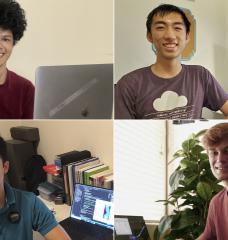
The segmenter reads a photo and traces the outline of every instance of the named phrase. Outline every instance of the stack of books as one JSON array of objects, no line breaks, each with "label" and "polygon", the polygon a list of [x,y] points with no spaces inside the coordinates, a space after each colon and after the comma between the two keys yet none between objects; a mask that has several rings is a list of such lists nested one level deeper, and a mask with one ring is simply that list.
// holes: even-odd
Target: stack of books
[{"label": "stack of books", "polygon": [[113,187],[113,178],[112,172],[106,164],[102,163],[98,157],[92,157],[90,152],[86,150],[82,151],[77,151],[76,150],[62,154],[57,155],[55,161],[55,165],[58,170],[58,174],[54,174],[52,177],[52,181],[53,183],[63,187],[65,194],[65,202],[70,205],[73,198],[74,192],[74,187],[77,182],[82,184],[98,186],[98,187],[111,188]]}]

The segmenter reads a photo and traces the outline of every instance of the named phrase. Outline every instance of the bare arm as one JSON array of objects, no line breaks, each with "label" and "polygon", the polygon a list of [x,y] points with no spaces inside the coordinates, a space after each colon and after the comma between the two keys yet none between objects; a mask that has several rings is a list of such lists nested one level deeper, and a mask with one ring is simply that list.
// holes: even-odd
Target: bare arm
[{"label": "bare arm", "polygon": [[223,105],[220,110],[222,111],[225,117],[225,119],[228,119],[228,99]]},{"label": "bare arm", "polygon": [[66,234],[65,230],[59,225],[54,228],[44,236],[45,240],[71,240],[71,239],[67,233]]}]

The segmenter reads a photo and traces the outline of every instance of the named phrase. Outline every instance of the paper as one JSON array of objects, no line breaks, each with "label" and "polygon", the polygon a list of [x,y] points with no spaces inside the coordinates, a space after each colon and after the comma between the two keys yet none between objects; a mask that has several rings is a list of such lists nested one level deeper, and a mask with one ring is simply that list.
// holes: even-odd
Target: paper
[{"label": "paper", "polygon": [[115,218],[115,230],[117,235],[132,235],[132,233],[129,222],[127,218]]}]

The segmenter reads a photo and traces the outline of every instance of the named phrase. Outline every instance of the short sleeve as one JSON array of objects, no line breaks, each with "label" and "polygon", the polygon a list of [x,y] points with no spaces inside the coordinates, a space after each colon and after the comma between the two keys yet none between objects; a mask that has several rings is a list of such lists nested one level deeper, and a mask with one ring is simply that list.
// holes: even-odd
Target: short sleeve
[{"label": "short sleeve", "polygon": [[33,230],[37,231],[43,235],[43,236],[45,235],[55,227],[59,224],[57,222],[54,217],[54,216],[50,210],[47,207],[39,198],[35,197],[33,215]]},{"label": "short sleeve", "polygon": [[214,219],[215,219],[214,208],[214,203],[213,198],[212,200],[209,207],[207,219],[206,225],[204,231],[202,235],[202,239],[205,240],[216,240],[216,233]]},{"label": "short sleeve", "polygon": [[206,107],[214,111],[221,109],[221,108],[228,99],[228,95],[224,90],[219,83],[213,76],[209,71],[203,68],[203,75],[205,87],[204,103],[204,107]]},{"label": "short sleeve", "polygon": [[115,86],[115,119],[135,119],[136,117],[135,101],[136,97],[134,93],[134,85],[133,87],[131,83],[131,79],[128,78],[130,77],[126,75],[121,79],[119,81]]}]

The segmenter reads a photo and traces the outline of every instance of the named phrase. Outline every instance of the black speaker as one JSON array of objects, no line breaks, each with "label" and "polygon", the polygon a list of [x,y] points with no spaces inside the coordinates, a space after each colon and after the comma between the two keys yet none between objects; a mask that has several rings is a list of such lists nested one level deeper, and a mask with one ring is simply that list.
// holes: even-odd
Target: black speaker
[{"label": "black speaker", "polygon": [[24,179],[23,180],[24,174],[24,168],[25,164],[35,153],[34,147],[32,142],[27,142],[19,140],[10,140],[6,141],[7,147],[7,153],[8,159],[10,163],[10,166],[8,174],[8,179],[11,186],[19,189],[26,190],[26,187]]}]

